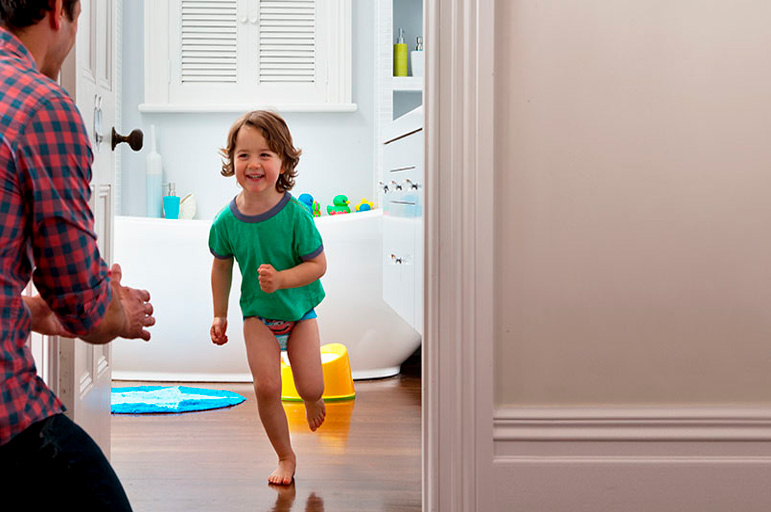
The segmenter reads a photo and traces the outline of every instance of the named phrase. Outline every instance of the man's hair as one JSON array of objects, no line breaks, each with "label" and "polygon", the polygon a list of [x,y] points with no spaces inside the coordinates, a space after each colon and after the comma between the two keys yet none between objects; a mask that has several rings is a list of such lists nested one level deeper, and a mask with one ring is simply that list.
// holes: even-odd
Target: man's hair
[{"label": "man's hair", "polygon": [[[52,10],[52,1],[48,0],[0,0],[0,25],[13,29],[22,29],[35,24],[42,20],[48,11]],[[64,10],[69,20],[72,21],[75,13],[75,8],[80,0],[63,0],[63,4]]]},{"label": "man's hair", "polygon": [[231,176],[235,175],[234,162],[234,155],[237,135],[245,124],[260,130],[270,149],[281,158],[283,172],[279,177],[276,187],[279,192],[289,191],[294,185],[294,179],[297,175],[296,167],[302,151],[294,147],[291,134],[287,125],[283,118],[274,112],[259,110],[246,113],[237,119],[231,127],[227,139],[227,146],[220,149],[220,154],[223,158],[221,172],[222,176]]}]

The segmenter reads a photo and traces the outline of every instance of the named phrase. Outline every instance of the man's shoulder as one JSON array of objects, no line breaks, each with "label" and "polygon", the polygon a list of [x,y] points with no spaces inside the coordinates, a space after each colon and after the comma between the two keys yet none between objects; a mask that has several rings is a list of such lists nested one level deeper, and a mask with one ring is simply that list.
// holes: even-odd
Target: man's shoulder
[{"label": "man's shoulder", "polygon": [[51,111],[56,116],[70,117],[79,115],[75,104],[71,97],[60,85],[33,69],[23,69],[15,68],[11,63],[3,62],[0,66],[1,85],[4,91],[3,100],[3,110],[14,109],[17,118],[24,119],[26,114],[31,117],[42,111]]}]

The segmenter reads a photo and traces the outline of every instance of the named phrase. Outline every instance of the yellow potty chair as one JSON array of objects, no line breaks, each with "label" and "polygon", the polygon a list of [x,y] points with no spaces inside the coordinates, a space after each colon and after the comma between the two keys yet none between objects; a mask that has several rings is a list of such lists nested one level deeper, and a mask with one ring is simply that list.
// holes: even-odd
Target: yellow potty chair
[{"label": "yellow potty chair", "polygon": [[[325,388],[322,398],[325,402],[334,401],[350,400],[355,398],[355,393],[348,354],[345,345],[338,343],[333,343],[320,346],[323,376]],[[282,391],[281,400],[297,402],[302,400],[295,386],[291,367],[282,356],[281,363]]]}]

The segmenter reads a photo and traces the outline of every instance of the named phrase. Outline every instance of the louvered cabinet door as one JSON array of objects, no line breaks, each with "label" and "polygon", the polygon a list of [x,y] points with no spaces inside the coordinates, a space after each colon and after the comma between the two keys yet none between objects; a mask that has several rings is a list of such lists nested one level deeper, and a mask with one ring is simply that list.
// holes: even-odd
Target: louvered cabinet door
[{"label": "louvered cabinet door", "polygon": [[239,111],[244,109],[269,107],[297,111],[354,111],[357,106],[351,102],[351,38],[352,8],[349,0],[147,0],[144,9],[145,103],[139,106],[142,112]]},{"label": "louvered cabinet door", "polygon": [[323,40],[324,16],[330,16],[329,9],[317,8],[318,0],[172,0],[170,15],[172,29],[170,33],[170,95],[177,101],[196,101],[207,97],[212,102],[227,103],[235,99],[247,103],[262,103],[267,97],[272,103],[295,100],[299,95],[311,101],[324,101],[326,93],[327,53],[319,50],[319,41]]},{"label": "louvered cabinet door", "polygon": [[171,95],[182,100],[192,101],[203,96],[212,98],[232,96],[238,92],[238,85],[247,71],[239,63],[248,61],[249,46],[245,31],[241,29],[242,24],[239,20],[239,0],[172,0],[170,7],[170,33],[169,86]]}]

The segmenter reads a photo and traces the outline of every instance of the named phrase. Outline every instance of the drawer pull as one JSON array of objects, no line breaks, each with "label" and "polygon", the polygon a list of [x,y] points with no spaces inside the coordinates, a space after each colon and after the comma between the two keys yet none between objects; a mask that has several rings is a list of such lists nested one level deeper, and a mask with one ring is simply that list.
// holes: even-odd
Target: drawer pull
[{"label": "drawer pull", "polygon": [[405,179],[406,182],[410,187],[411,188],[416,190],[420,188],[420,186],[418,183],[414,182],[413,182],[409,179]]},{"label": "drawer pull", "polygon": [[414,166],[408,166],[390,169],[389,172],[401,172],[406,171],[413,170],[417,167],[413,165]]}]

